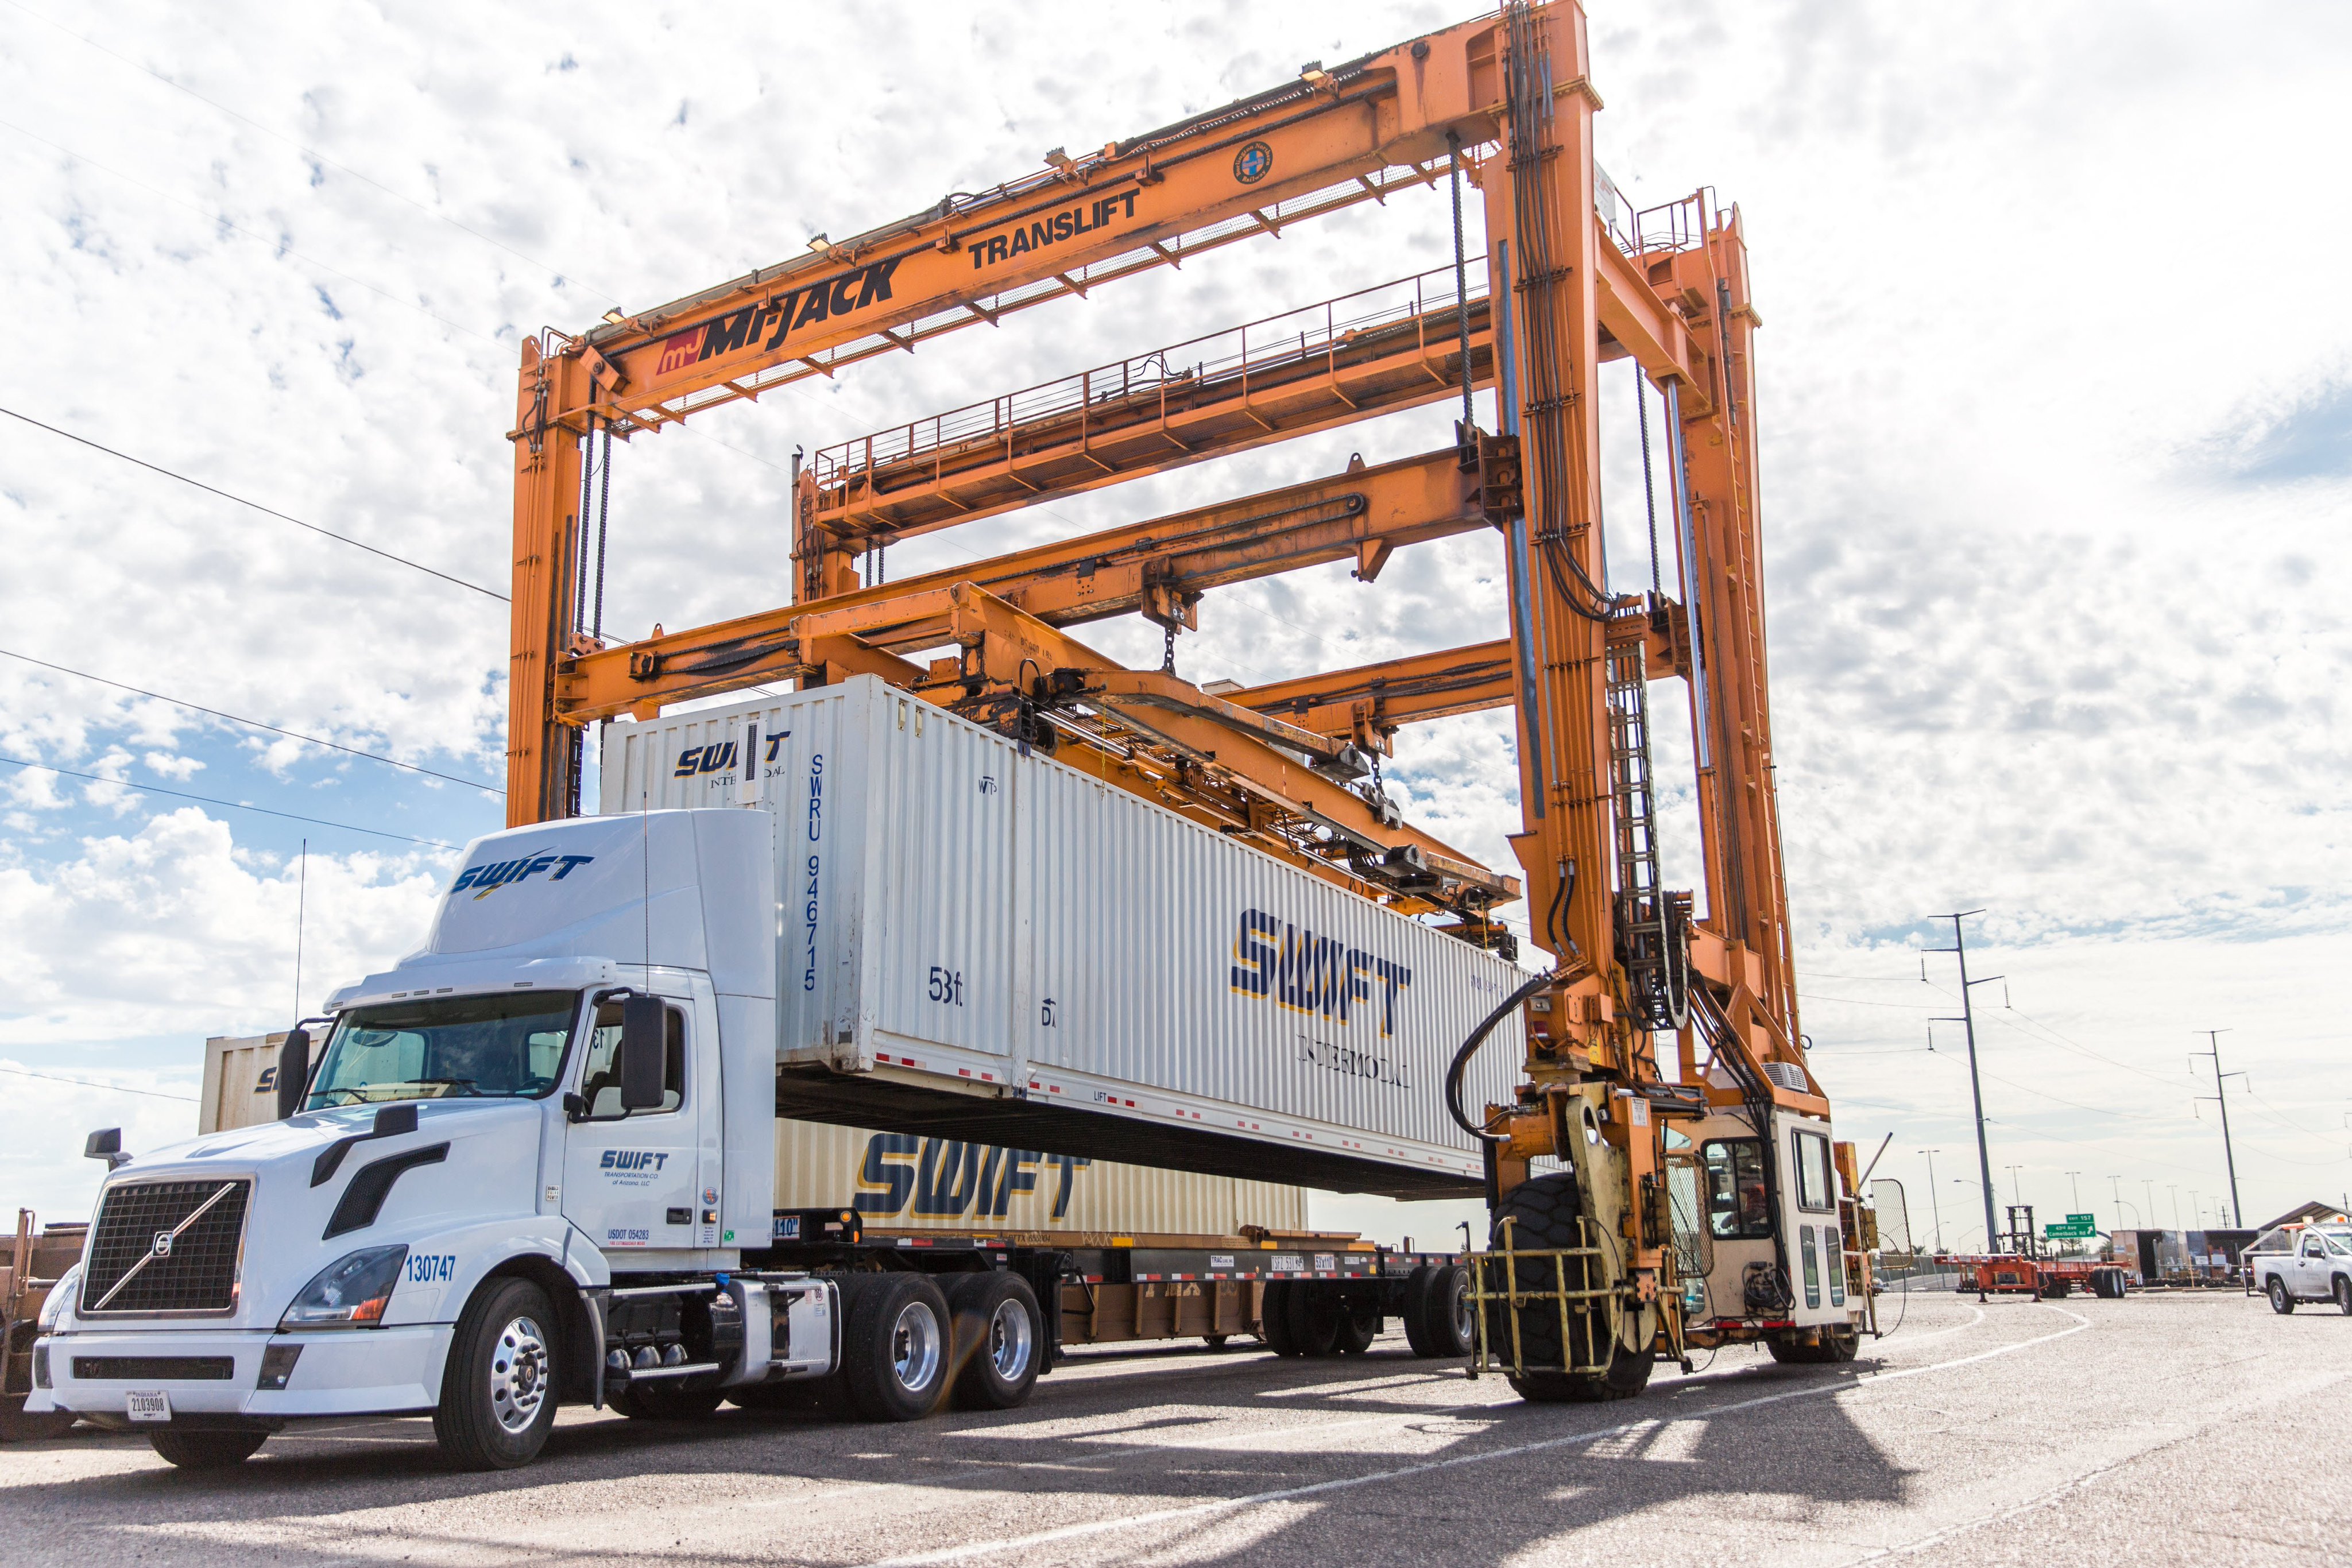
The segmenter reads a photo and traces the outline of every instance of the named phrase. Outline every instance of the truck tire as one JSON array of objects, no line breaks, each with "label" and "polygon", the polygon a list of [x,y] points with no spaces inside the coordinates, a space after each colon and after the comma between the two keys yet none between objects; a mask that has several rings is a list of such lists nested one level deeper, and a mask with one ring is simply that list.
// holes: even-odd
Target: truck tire
[{"label": "truck tire", "polygon": [[1033,1290],[1022,1277],[1004,1270],[953,1275],[947,1288],[955,1356],[961,1366],[952,1385],[951,1401],[958,1409],[1001,1410],[1015,1408],[1027,1400],[1037,1375],[1042,1341],[1041,1314]]},{"label": "truck tire", "polygon": [[164,1430],[150,1433],[151,1445],[156,1453],[174,1467],[191,1469],[222,1469],[241,1465],[262,1447],[268,1437],[267,1432],[239,1431],[184,1431]]},{"label": "truck tire", "polygon": [[2043,1300],[2065,1299],[2071,1295],[2073,1285],[2071,1281],[2063,1278],[2054,1278],[2045,1283],[2039,1293]]},{"label": "truck tire", "polygon": [[1287,1289],[1286,1306],[1289,1335],[1296,1348],[1292,1354],[1311,1358],[1325,1358],[1337,1354],[1340,1328],[1341,1309],[1335,1291],[1303,1281],[1292,1281]]},{"label": "truck tire", "polygon": [[2295,1302],[2282,1276],[2274,1274],[2270,1279],[2267,1291],[2273,1311],[2279,1315],[2291,1314],[2294,1310]]},{"label": "truck tire", "polygon": [[[1499,1241],[1505,1219],[1513,1220],[1514,1247],[1526,1252],[1566,1249],[1580,1246],[1580,1197],[1574,1175],[1566,1172],[1531,1178],[1508,1192],[1496,1216],[1494,1234]],[[1533,1371],[1506,1377],[1521,1397],[1530,1402],[1603,1402],[1633,1397],[1646,1386],[1654,1355],[1649,1345],[1631,1350],[1612,1333],[1609,1363],[1601,1372]],[[1517,1339],[1523,1364],[1567,1365],[1569,1361],[1556,1301],[1538,1301],[1517,1310]],[[1490,1346],[1507,1361],[1513,1343],[1513,1309],[1506,1302],[1490,1303],[1486,1332]]]},{"label": "truck tire", "polygon": [[2333,1281],[2332,1296],[2340,1314],[2352,1317],[2352,1281],[2339,1274]]},{"label": "truck tire", "polygon": [[1343,1301],[1338,1305],[1336,1347],[1342,1355],[1362,1355],[1367,1354],[1384,1326],[1384,1316],[1377,1304]]},{"label": "truck tire", "polygon": [[1817,1343],[1793,1338],[1773,1338],[1766,1342],[1768,1350],[1774,1362],[1787,1364],[1832,1364],[1853,1361],[1857,1354],[1861,1336],[1858,1330],[1850,1326],[1822,1328]]},{"label": "truck tire", "polygon": [[606,1400],[607,1407],[629,1419],[657,1421],[690,1421],[710,1417],[726,1396],[722,1389],[682,1389],[667,1379],[633,1385],[609,1394]]},{"label": "truck tire", "polygon": [[870,1422],[907,1422],[929,1416],[940,1405],[950,1383],[951,1320],[945,1297],[929,1279],[915,1273],[891,1273],[843,1275],[842,1388],[854,1413]]},{"label": "truck tire", "polygon": [[560,1361],[555,1312],[543,1289],[525,1279],[496,1278],[469,1302],[454,1333],[439,1403],[433,1416],[434,1432],[445,1457],[460,1470],[485,1471],[516,1468],[530,1463],[542,1449],[555,1420],[554,1371]]},{"label": "truck tire", "polygon": [[1262,1291],[1259,1334],[1268,1349],[1279,1356],[1291,1357],[1302,1354],[1291,1333],[1288,1309],[1289,1297],[1294,1286],[1288,1281],[1276,1281],[1265,1283]]},{"label": "truck tire", "polygon": [[1468,1270],[1460,1264],[1423,1265],[1410,1275],[1406,1284],[1403,1320],[1409,1343],[1415,1355],[1425,1359],[1448,1359],[1467,1355],[1472,1348],[1475,1328],[1470,1311]]}]

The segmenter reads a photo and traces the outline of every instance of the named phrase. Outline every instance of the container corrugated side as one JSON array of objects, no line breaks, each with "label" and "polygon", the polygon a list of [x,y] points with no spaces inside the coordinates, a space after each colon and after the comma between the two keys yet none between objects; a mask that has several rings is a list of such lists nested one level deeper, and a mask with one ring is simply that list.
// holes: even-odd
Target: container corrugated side
[{"label": "container corrugated side", "polygon": [[275,1121],[278,1117],[274,1070],[286,1035],[282,1032],[257,1037],[214,1037],[206,1040],[197,1131],[199,1136]]},{"label": "container corrugated side", "polygon": [[[606,809],[756,804],[774,812],[781,884],[779,1059],[994,1084],[1045,1100],[1153,1123],[1472,1177],[1479,1158],[1442,1107],[1442,1074],[1455,1045],[1522,977],[1515,967],[1248,847],[865,676],[834,687],[607,731]],[[1465,1086],[1471,1107],[1507,1100],[1524,1051],[1523,1020],[1511,1016],[1490,1036]]]},{"label": "container corrugated side", "polygon": [[868,1228],[882,1230],[992,1230],[1077,1236],[1140,1233],[1234,1236],[1245,1225],[1290,1231],[1307,1227],[1306,1194],[1297,1187],[1003,1148],[959,1140],[781,1119],[776,1124],[776,1207],[781,1209],[854,1208]]}]

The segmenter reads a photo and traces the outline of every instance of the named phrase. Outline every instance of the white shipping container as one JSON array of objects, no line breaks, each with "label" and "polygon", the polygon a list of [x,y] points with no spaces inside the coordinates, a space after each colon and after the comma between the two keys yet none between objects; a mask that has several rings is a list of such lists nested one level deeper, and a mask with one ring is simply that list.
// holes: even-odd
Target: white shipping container
[{"label": "white shipping container", "polygon": [[[746,806],[772,812],[780,890],[778,1056],[794,1113],[1088,1153],[1106,1148],[1151,1163],[1412,1197],[1459,1194],[1483,1180],[1479,1153],[1443,1108],[1443,1073],[1459,1042],[1523,977],[1513,965],[863,675],[836,686],[606,729],[602,754],[602,810]],[[1465,1086],[1470,1107],[1507,1099],[1524,1053],[1521,1019],[1510,1017],[1492,1034]]]},{"label": "white shipping container", "polygon": [[277,1120],[276,1066],[286,1034],[279,1032],[256,1037],[212,1037],[206,1040],[197,1132],[199,1136]]}]

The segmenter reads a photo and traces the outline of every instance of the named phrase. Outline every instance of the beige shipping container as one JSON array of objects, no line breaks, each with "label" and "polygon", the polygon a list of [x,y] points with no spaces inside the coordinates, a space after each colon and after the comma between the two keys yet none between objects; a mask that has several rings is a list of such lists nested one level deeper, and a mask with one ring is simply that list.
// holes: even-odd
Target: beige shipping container
[{"label": "beige shipping container", "polygon": [[[996,1148],[973,1143],[780,1119],[775,1124],[777,1209],[855,1208],[869,1231],[982,1231],[1008,1236],[1055,1236],[1072,1245],[1107,1245],[1114,1235],[1238,1235],[1244,1226],[1285,1232],[1307,1228],[1307,1203],[1302,1188]],[[275,1071],[283,1032],[257,1037],[216,1037],[206,1040],[199,1136],[276,1119]]]},{"label": "beige shipping container", "polygon": [[214,1037],[206,1040],[197,1136],[277,1120],[275,1071],[285,1031],[257,1037]]},{"label": "beige shipping container", "polygon": [[1013,1239],[1052,1236],[1074,1245],[1108,1245],[1111,1238],[1152,1235],[1237,1236],[1246,1226],[1281,1232],[1306,1228],[1307,1205],[1303,1188],[1001,1148],[972,1142],[781,1119],[775,1124],[777,1209],[850,1208],[868,1231],[977,1231]]}]

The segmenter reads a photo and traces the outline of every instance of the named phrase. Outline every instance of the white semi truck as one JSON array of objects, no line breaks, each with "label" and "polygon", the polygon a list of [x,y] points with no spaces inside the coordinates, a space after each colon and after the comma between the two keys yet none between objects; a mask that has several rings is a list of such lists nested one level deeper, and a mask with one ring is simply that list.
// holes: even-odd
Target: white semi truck
[{"label": "white semi truck", "polygon": [[[1392,1313],[1425,1355],[1468,1348],[1465,1272],[1454,1259],[1286,1237],[1130,1239],[1076,1249],[1042,1239],[867,1237],[856,1208],[776,1209],[777,1114],[890,1128],[907,1147],[877,1151],[876,1183],[951,1186],[989,1214],[1062,1156],[1119,1153],[1177,1167],[1418,1196],[1478,1190],[1479,1155],[1446,1131],[1436,1086],[1453,1048],[1517,978],[1503,960],[1066,768],[1003,737],[863,678],[776,701],[615,730],[604,765],[608,814],[489,834],[470,845],[417,952],[331,997],[326,1018],[289,1034],[277,1071],[279,1120],[130,1156],[108,1133],[90,1141],[110,1166],[80,1263],[44,1303],[26,1407],[149,1431],[159,1453],[185,1467],[239,1463],[289,1421],[425,1413],[454,1463],[485,1469],[530,1462],[565,1402],[663,1418],[827,1396],[866,1419],[911,1420],[942,1403],[1016,1406],[1063,1342],[1116,1335],[1065,1328],[1065,1293],[1144,1284],[1207,1293],[1207,1333],[1253,1328],[1286,1354],[1360,1351]],[[1503,1049],[1474,1092],[1502,1098],[1517,1052]],[[667,758],[657,797],[646,758]]]}]

